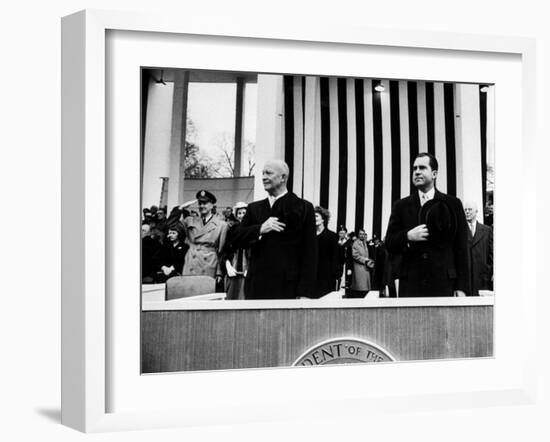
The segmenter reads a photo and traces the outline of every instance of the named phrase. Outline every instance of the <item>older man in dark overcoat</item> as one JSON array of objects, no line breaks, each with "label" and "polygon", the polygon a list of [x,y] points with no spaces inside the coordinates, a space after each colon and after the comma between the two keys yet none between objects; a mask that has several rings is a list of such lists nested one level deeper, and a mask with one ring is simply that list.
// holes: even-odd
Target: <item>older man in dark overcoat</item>
[{"label": "older man in dark overcoat", "polygon": [[471,289],[473,295],[478,295],[480,290],[493,290],[493,232],[491,228],[477,221],[478,208],[476,203],[472,201],[466,201],[464,205],[465,214],[469,229],[469,247],[471,262],[470,272],[471,278]]},{"label": "older man in dark overcoat", "polygon": [[396,202],[392,210],[385,240],[394,271],[393,277],[398,279],[398,297],[464,296],[470,294],[468,230],[462,204],[458,198],[439,192],[435,186],[438,169],[437,159],[429,153],[419,153],[414,160],[412,178],[415,189],[411,195]]},{"label": "older man in dark overcoat", "polygon": [[294,299],[304,297],[312,297],[316,278],[317,260],[317,243],[314,210],[311,203],[300,198],[287,190],[287,182],[289,175],[289,169],[286,163],[280,160],[273,160],[266,163],[262,172],[262,181],[265,189],[268,194],[268,198],[249,204],[247,212],[241,224],[236,228],[233,238],[236,247],[250,248],[250,261],[245,283],[245,299]]}]

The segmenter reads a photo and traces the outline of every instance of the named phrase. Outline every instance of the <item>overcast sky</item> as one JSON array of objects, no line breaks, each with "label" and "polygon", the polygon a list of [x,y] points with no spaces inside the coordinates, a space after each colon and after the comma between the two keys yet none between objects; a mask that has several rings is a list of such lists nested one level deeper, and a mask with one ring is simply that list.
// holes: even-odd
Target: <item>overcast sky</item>
[{"label": "overcast sky", "polygon": [[[214,156],[218,155],[215,141],[218,136],[226,132],[231,133],[234,137],[235,127],[235,111],[236,85],[228,83],[190,83],[188,93],[188,116],[193,122],[197,128],[198,142],[200,149]],[[256,108],[257,86],[254,82],[246,85],[244,97],[245,114],[244,125],[244,140],[256,141]]]}]

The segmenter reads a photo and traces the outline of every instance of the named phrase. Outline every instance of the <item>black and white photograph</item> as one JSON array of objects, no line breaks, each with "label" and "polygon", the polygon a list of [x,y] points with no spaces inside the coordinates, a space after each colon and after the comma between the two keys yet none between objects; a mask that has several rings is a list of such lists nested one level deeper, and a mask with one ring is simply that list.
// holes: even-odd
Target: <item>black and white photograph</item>
[{"label": "black and white photograph", "polygon": [[493,353],[493,289],[494,105],[495,85],[406,79],[362,78],[144,67],[141,72],[141,276],[142,280],[141,353],[142,373],[147,373],[492,357]]},{"label": "black and white photograph", "polygon": [[545,231],[550,206],[545,195],[550,161],[546,127],[550,117],[550,32],[546,2],[455,2],[390,0],[385,2],[302,0],[208,2],[119,0],[55,1],[6,2],[0,17],[4,59],[2,101],[3,276],[2,287],[2,441],[241,441],[504,441],[547,442],[550,411],[549,298],[546,287],[550,235]]}]

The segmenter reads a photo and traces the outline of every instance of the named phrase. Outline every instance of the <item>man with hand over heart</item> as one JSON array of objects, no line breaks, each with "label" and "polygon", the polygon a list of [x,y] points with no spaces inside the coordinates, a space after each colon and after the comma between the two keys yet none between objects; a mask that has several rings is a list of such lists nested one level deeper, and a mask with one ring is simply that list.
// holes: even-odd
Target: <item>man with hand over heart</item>
[{"label": "man with hand over heart", "polygon": [[394,271],[393,277],[398,280],[398,297],[464,296],[470,294],[468,228],[462,204],[458,198],[439,192],[435,187],[438,170],[438,162],[434,156],[424,152],[415,157],[412,170],[412,178],[414,189],[411,195],[396,202],[392,210],[385,240]]},{"label": "man with hand over heart", "polygon": [[233,240],[237,247],[250,248],[250,261],[245,283],[245,299],[294,299],[312,296],[316,278],[317,260],[317,243],[314,210],[311,203],[300,198],[287,190],[289,171],[288,165],[279,159],[266,162],[262,172],[262,180],[265,191],[269,194],[267,198],[250,204],[243,220],[236,230]]}]

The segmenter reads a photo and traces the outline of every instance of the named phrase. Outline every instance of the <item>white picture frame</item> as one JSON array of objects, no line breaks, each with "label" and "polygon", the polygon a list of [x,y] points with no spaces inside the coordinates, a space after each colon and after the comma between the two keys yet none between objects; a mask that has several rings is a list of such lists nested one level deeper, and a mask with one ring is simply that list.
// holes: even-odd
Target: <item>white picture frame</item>
[{"label": "white picture frame", "polygon": [[[210,413],[208,402],[198,400],[197,408],[175,407],[167,401],[166,406],[131,410],[113,408],[108,396],[117,383],[108,375],[115,360],[109,339],[116,310],[107,294],[110,287],[109,267],[116,258],[109,247],[111,198],[109,153],[106,148],[106,122],[109,116],[106,106],[109,82],[105,75],[107,59],[106,37],[109,32],[140,33],[158,33],[165,36],[213,36],[250,42],[268,41],[273,45],[303,44],[336,46],[343,51],[353,47],[370,46],[378,50],[429,51],[433,54],[468,53],[482,61],[485,54],[497,54],[519,60],[521,83],[520,108],[515,115],[521,117],[520,148],[526,170],[534,152],[535,47],[532,39],[509,37],[496,38],[488,36],[353,28],[335,25],[318,27],[259,23],[215,23],[199,19],[183,24],[175,17],[88,10],[63,18],[62,161],[62,423],[85,432],[207,424],[211,422],[246,422],[273,419],[335,415],[326,402],[338,403],[338,415],[371,413],[375,410],[393,411],[412,403],[427,409],[466,407],[472,404],[489,406],[504,403],[533,403],[535,394],[536,352],[534,334],[536,310],[534,278],[527,278],[529,256],[535,256],[533,242],[521,241],[511,246],[520,263],[519,277],[513,287],[519,290],[521,332],[516,333],[526,360],[514,365],[498,382],[485,388],[473,379],[459,391],[448,391],[437,382],[431,391],[399,393],[399,381],[393,392],[357,390],[353,395],[343,391],[321,396],[311,396],[304,402],[313,405],[307,411],[295,401],[282,407],[283,395],[259,408],[253,399],[255,391],[268,380],[275,386],[304,384],[305,370],[301,369],[191,375],[198,388],[186,391],[190,400],[199,399],[201,391],[223,391]],[[517,188],[515,195],[523,199],[526,209],[520,215],[520,236],[535,216],[536,191],[527,185]],[[317,384],[331,381],[340,368],[308,371],[304,397]],[[368,367],[370,375],[386,370],[395,375],[399,369],[418,375],[435,363]],[[158,399],[176,384],[177,376],[141,377],[140,382],[151,384],[161,382]],[[237,388],[247,382],[250,391],[237,400],[223,389],[229,376]],[[475,360],[444,363],[453,370],[476,370]],[[347,367],[351,381],[359,379],[366,367]],[[215,405],[230,403],[240,412],[232,414]],[[502,369],[498,364],[503,355],[497,344],[494,367]],[[507,321],[511,316],[497,314],[494,321]],[[497,197],[495,205],[505,207],[505,197]],[[475,80],[492,82],[479,71]],[[378,397],[376,405],[360,398]],[[418,66],[418,76],[427,70],[426,66]],[[135,352],[120,357],[130,361]],[[499,246],[497,229],[496,250],[498,263]],[[507,305],[503,295],[502,312]]]}]

